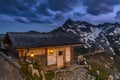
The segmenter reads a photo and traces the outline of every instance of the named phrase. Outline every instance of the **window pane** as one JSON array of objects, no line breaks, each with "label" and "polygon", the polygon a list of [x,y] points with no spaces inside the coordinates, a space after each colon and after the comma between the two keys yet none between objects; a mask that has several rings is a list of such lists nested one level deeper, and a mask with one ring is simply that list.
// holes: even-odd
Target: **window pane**
[{"label": "window pane", "polygon": [[59,51],[59,56],[63,55],[63,51]]}]

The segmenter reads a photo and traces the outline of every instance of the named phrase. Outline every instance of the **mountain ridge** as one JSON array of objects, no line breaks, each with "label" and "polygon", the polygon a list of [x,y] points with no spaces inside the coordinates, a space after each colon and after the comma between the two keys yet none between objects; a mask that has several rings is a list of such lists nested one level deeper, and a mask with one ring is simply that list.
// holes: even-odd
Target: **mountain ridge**
[{"label": "mountain ridge", "polygon": [[108,53],[112,53],[113,55],[118,54],[120,54],[120,48],[119,50],[120,44],[120,24],[118,23],[107,23],[96,25],[91,24],[87,22],[81,21],[74,21],[70,19],[69,19],[63,24],[64,25],[50,32],[64,32],[71,35],[72,36],[76,37],[77,38],[84,43],[84,47],[88,48],[93,49],[93,48],[100,49],[107,51]]}]

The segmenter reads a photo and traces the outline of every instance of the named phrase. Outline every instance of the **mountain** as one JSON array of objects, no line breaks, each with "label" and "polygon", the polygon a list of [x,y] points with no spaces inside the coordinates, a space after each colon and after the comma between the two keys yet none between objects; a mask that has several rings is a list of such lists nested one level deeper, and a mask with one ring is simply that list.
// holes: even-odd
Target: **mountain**
[{"label": "mountain", "polygon": [[107,53],[112,53],[113,55],[118,54],[120,55],[120,24],[118,23],[106,23],[102,24],[95,26],[97,25],[93,25],[89,23],[82,21],[74,21],[70,19],[69,19],[63,24],[64,25],[50,32],[63,32],[71,35],[72,36],[73,36],[78,39],[82,42],[84,43],[84,47],[88,48],[92,50],[103,50],[109,52]]}]

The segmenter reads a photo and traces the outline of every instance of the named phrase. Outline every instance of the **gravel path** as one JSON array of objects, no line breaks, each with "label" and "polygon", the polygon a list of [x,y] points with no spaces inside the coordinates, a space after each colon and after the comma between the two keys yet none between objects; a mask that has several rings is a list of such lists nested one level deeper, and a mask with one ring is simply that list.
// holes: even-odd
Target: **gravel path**
[{"label": "gravel path", "polygon": [[84,66],[77,65],[73,65],[75,66],[71,66],[68,70],[68,68],[66,69],[56,70],[55,72],[56,74],[54,80],[95,80],[95,77],[94,77],[87,73],[89,72],[84,68],[81,68]]}]

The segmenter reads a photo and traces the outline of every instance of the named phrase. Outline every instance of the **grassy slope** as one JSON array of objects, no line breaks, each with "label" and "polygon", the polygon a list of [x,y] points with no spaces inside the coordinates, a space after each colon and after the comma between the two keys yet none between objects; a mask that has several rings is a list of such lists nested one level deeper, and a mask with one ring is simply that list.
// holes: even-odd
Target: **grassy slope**
[{"label": "grassy slope", "polygon": [[[23,76],[25,79],[30,80],[42,80],[42,77],[40,73],[40,78],[35,75],[33,78],[32,76],[29,72],[28,74],[28,63],[20,63],[21,67],[22,65],[22,70],[21,68],[20,72]],[[34,68],[39,70],[39,74],[41,70],[37,64],[34,64]]]},{"label": "grassy slope", "polygon": [[114,56],[115,64],[115,65],[120,73],[120,56]]},{"label": "grassy slope", "polygon": [[112,65],[116,64],[114,63],[114,59],[113,61],[110,57],[114,57],[106,53],[98,53],[100,54],[88,55],[90,56],[85,56],[87,60],[87,62],[91,65],[92,69],[92,70],[89,71],[90,73],[91,74],[95,76],[96,76],[96,71],[99,70],[100,71],[100,75],[98,79],[96,80],[106,80],[107,79],[109,74],[113,74],[114,72],[114,68],[116,67]]},{"label": "grassy slope", "polygon": [[[26,80],[43,80],[42,77],[41,72],[42,68],[37,64],[35,64],[33,65],[35,69],[39,70],[40,76],[40,78],[35,75],[33,78],[32,76],[29,72],[28,74],[28,63],[20,63],[21,67],[22,65],[22,70],[21,68],[20,72]],[[50,71],[51,72],[48,72],[44,75],[46,76],[46,80],[52,80],[53,79],[55,75],[54,72]]]}]

